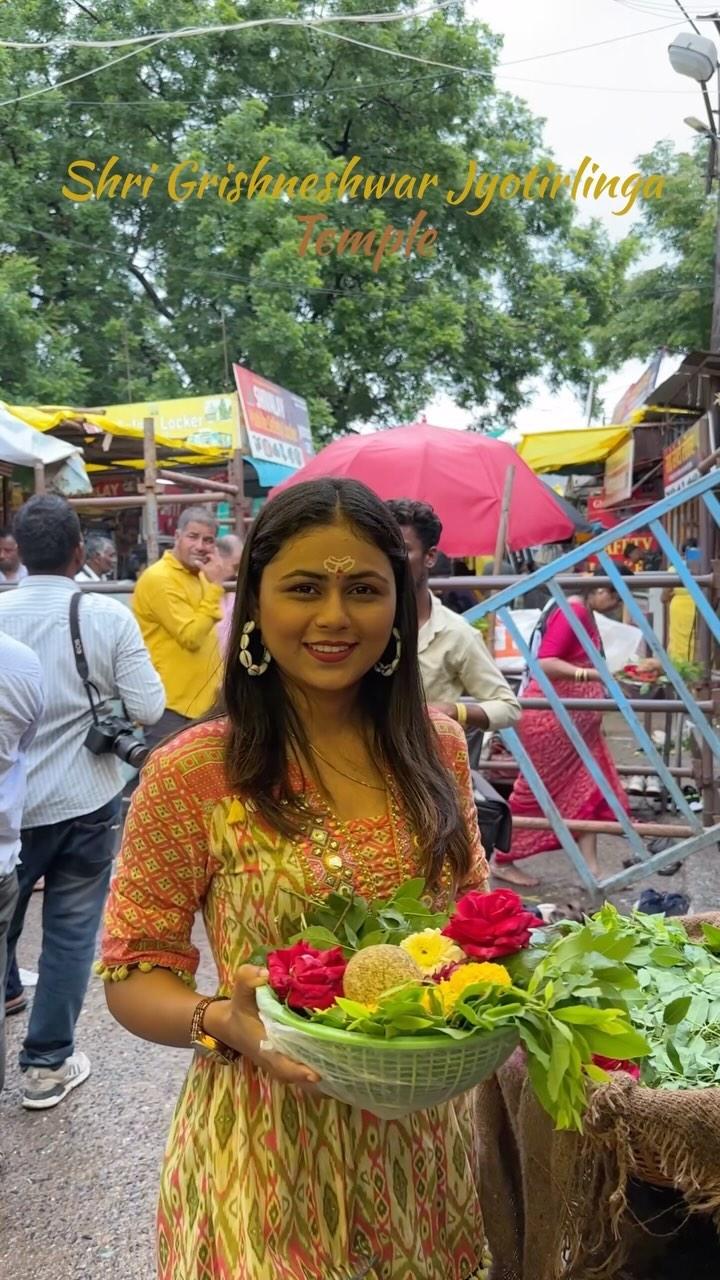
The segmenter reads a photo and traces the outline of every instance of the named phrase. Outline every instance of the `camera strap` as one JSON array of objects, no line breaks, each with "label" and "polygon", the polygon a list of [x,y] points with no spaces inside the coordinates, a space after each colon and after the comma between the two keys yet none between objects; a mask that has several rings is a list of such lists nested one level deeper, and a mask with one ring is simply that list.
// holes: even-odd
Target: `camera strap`
[{"label": "camera strap", "polygon": [[79,607],[83,592],[77,591],[71,596],[69,617],[71,637],[76,668],[84,686],[94,723],[98,724],[98,715],[93,696],[93,689],[99,700],[99,692],[89,677],[89,669],[80,631],[79,622]]}]

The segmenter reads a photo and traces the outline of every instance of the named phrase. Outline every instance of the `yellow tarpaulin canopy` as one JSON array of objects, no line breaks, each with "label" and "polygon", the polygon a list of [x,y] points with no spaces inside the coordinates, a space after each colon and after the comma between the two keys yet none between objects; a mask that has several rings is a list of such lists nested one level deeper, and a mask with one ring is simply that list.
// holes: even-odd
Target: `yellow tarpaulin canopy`
[{"label": "yellow tarpaulin canopy", "polygon": [[[63,426],[68,427],[67,439],[82,449],[82,442],[77,439],[86,427],[85,434],[99,439],[102,435],[133,443],[128,450],[128,457],[123,457],[121,444],[108,453],[107,465],[123,465],[143,469],[142,446],[143,432],[141,428],[118,422],[103,414],[96,414],[71,408],[57,407],[42,409],[31,406],[7,405],[9,411],[30,426],[41,432],[55,432],[58,438],[63,438]],[[228,456],[228,451],[215,447],[204,447],[191,445],[157,433],[155,437],[162,465],[211,463]],[[101,470],[103,465],[95,461],[88,463],[88,470]],[[104,451],[96,445],[92,452],[94,458]]]},{"label": "yellow tarpaulin canopy", "polygon": [[691,416],[695,419],[698,415],[698,409],[686,409],[673,406],[651,405],[645,405],[641,406],[633,411],[627,422],[633,426],[641,424],[658,415],[671,416],[673,417],[681,415]]},{"label": "yellow tarpaulin canopy", "polygon": [[626,441],[630,434],[628,426],[610,426],[599,428],[585,428],[525,434],[517,447],[517,453],[535,473],[553,473],[568,467],[580,468],[585,464],[603,462],[613,450]]}]

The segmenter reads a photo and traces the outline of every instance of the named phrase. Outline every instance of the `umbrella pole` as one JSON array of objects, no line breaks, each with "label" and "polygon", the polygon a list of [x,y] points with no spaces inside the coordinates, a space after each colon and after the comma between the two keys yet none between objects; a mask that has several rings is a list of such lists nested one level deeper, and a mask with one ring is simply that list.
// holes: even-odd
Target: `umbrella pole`
[{"label": "umbrella pole", "polygon": [[[505,479],[500,516],[493,566],[493,575],[498,576],[501,571],[501,567],[505,552],[508,530],[510,507],[516,468],[514,464],[508,468]],[[491,654],[495,653],[495,613],[489,615],[488,634],[488,647]]]}]

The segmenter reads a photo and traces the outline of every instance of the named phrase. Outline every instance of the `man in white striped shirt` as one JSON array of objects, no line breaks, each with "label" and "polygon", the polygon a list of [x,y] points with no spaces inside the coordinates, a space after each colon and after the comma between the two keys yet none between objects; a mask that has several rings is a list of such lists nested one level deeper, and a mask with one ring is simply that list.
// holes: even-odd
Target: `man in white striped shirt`
[{"label": "man in white striped shirt", "polygon": [[36,732],[43,709],[43,687],[42,672],[37,654],[0,631],[0,1093],[3,1087],[5,1075],[4,993],[6,973],[8,928],[13,918],[18,895],[18,881],[16,869],[19,858],[21,821],[26,791],[26,754]]},{"label": "man in white striped shirt", "polygon": [[[96,756],[84,744],[93,720],[85,688],[77,671],[69,623],[70,601],[79,588],[73,579],[83,563],[84,550],[78,517],[63,498],[48,495],[32,498],[16,515],[14,533],[29,575],[12,591],[0,593],[0,629],[37,653],[45,676],[45,714],[27,756],[27,797],[22,821],[18,901],[8,935],[8,1001],[22,994],[14,952],[34,883],[44,876],[43,937],[38,986],[19,1064],[24,1073],[23,1105],[30,1110],[53,1107],[90,1074],[89,1059],[75,1050],[74,1031],[87,987],[102,910],[110,878],[124,779],[120,761],[111,751]],[[99,594],[84,593],[79,611],[79,629],[98,703],[121,699],[130,719],[145,725],[158,721],[164,709],[164,691],[131,612],[119,603]]]}]

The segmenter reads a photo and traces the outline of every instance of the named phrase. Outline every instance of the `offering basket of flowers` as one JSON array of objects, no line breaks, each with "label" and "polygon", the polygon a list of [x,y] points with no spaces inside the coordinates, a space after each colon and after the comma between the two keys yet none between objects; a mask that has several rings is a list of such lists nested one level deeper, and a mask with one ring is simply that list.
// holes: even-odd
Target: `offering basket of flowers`
[{"label": "offering basket of flowers", "polygon": [[424,882],[418,879],[404,883],[389,901],[369,903],[360,897],[334,894],[314,908],[289,947],[269,951],[262,959],[269,971],[269,984],[257,991],[258,1006],[270,1047],[313,1068],[321,1078],[321,1089],[329,1095],[388,1119],[435,1106],[469,1090],[493,1074],[522,1043],[535,1090],[559,1128],[580,1128],[588,1081],[603,1082],[610,1077],[595,1060],[599,1054],[612,1061],[643,1056],[646,1042],[632,1028],[624,1009],[609,1001],[595,1008],[557,980],[552,959],[533,966],[531,932],[542,923],[512,891],[470,892],[459,900],[450,916],[433,912],[424,897]]}]

